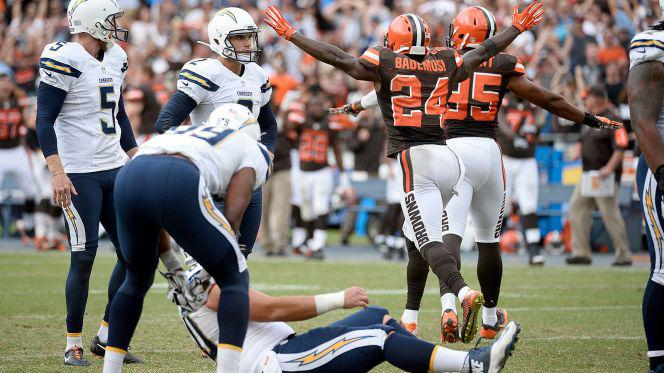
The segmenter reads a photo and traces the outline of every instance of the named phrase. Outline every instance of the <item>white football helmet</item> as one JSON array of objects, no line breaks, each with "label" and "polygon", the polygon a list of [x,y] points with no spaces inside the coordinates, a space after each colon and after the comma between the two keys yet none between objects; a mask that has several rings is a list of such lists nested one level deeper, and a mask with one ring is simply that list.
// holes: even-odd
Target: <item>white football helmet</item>
[{"label": "white football helmet", "polygon": [[250,110],[242,105],[234,103],[227,103],[216,108],[210,115],[206,124],[231,129],[237,130],[249,136],[258,142],[261,136],[260,126]]},{"label": "white football helmet", "polygon": [[83,33],[87,33],[96,39],[103,41],[113,41],[110,39],[115,39],[119,41],[127,41],[128,37],[128,30],[119,28],[115,20],[125,14],[119,7],[116,0],[71,0],[69,3],[67,13],[71,34]]},{"label": "white football helmet", "polygon": [[[233,7],[228,7],[217,12],[210,21],[208,25],[208,30],[209,44],[203,43],[208,46],[215,52],[225,58],[229,58],[244,64],[259,61],[261,50],[258,40],[258,34],[260,31],[250,14],[241,8]],[[228,39],[229,36],[244,34],[251,34],[252,40],[252,46],[250,51],[236,51]]]}]

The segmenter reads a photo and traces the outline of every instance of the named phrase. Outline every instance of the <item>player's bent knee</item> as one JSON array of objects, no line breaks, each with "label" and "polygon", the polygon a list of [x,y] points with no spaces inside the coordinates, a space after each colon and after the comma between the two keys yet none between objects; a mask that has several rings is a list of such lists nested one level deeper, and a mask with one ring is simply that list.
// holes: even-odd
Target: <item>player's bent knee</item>
[{"label": "player's bent knee", "polygon": [[451,251],[441,242],[435,241],[428,243],[420,249],[422,255],[429,265],[432,268],[438,265],[443,265],[447,264],[452,263],[456,265],[456,261],[455,257]]}]

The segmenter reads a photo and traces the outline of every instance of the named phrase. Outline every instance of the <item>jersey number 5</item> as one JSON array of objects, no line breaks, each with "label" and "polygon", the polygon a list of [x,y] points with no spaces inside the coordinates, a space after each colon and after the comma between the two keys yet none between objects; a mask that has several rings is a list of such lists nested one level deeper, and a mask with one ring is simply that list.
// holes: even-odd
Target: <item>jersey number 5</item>
[{"label": "jersey number 5", "polygon": [[101,125],[101,129],[104,134],[111,135],[116,133],[116,129],[115,122],[116,118],[115,111],[115,102],[109,99],[108,95],[114,95],[114,90],[113,86],[100,86],[100,110],[103,112],[109,110],[111,111],[111,117],[110,123],[100,118]]},{"label": "jersey number 5", "polygon": [[449,78],[438,78],[436,85],[422,106],[423,97],[421,83],[419,79],[413,75],[405,75],[399,74],[392,79],[390,83],[390,90],[394,93],[398,93],[407,88],[410,94],[393,96],[391,100],[394,122],[394,126],[400,126],[421,127],[423,123],[422,119],[423,113],[428,116],[438,116],[440,120],[436,124],[443,128],[445,117],[445,109],[447,100],[448,86]]}]

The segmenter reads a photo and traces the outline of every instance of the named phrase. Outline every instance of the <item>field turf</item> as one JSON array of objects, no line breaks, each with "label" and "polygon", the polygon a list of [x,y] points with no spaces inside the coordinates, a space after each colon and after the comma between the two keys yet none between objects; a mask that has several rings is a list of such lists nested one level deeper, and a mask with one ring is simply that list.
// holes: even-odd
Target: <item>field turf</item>
[{"label": "field turf", "polygon": [[[550,267],[533,269],[523,266],[505,267],[500,304],[508,309],[511,319],[519,321],[523,329],[515,354],[507,363],[506,372],[647,372],[647,360],[640,305],[647,274],[645,269],[613,269],[599,266],[582,268]],[[106,301],[106,286],[115,258],[109,251],[99,252],[93,271],[83,336],[87,355],[93,363],[89,370],[63,366],[65,334],[64,284],[67,274],[69,255],[60,253],[37,253],[28,249],[24,252],[0,252],[0,371],[101,371],[102,361],[90,355],[86,348],[98,327]],[[405,301],[405,263],[334,262],[312,263],[295,259],[275,260],[253,258],[250,263],[252,285],[272,295],[312,294],[333,291],[352,285],[363,286],[368,290],[372,304],[386,306],[398,319]],[[133,353],[145,359],[146,364],[126,367],[127,372],[214,371],[209,359],[202,358],[177,316],[175,307],[165,299],[165,282],[157,275],[155,283],[147,297],[142,317],[132,343]],[[420,337],[432,342],[439,341],[439,300],[435,277],[431,275],[420,315]],[[350,311],[335,311],[313,320],[292,324],[297,331],[324,325],[345,315]],[[474,267],[466,266],[462,270],[473,286],[477,286]],[[384,363],[374,370],[380,372],[398,372]],[[453,345],[454,348],[469,349],[472,345]]]}]

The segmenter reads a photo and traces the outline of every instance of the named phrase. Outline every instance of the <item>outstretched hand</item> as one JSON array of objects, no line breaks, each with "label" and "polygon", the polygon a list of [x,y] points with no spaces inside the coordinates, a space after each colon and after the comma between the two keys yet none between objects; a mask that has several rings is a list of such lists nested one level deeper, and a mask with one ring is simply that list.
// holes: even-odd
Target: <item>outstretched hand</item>
[{"label": "outstretched hand", "polygon": [[264,14],[265,14],[264,22],[274,29],[277,34],[289,41],[293,34],[297,32],[296,28],[291,25],[281,12],[276,6],[268,6],[265,10]]},{"label": "outstretched hand", "polygon": [[517,4],[513,7],[512,21],[512,25],[516,27],[520,32],[524,32],[531,29],[543,21],[543,17],[544,11],[542,2],[536,1],[525,8],[523,12],[519,13]]}]

